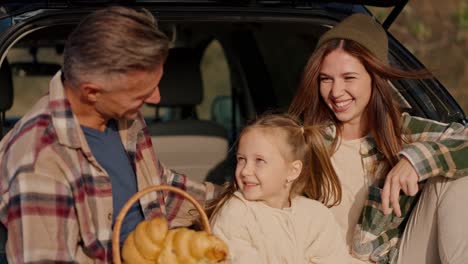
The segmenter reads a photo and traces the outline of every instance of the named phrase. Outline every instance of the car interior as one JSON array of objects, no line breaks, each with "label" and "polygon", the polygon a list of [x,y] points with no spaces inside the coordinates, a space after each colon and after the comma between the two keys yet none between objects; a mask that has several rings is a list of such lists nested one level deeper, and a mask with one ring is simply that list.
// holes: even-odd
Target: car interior
[{"label": "car interior", "polygon": [[[319,11],[313,16],[302,10],[281,14],[273,12],[218,13],[162,12],[150,9],[158,19],[158,26],[171,39],[171,47],[160,85],[161,101],[159,105],[143,105],[142,112],[153,140],[153,145],[160,160],[169,167],[197,181],[206,180],[220,184],[233,178],[235,165],[234,152],[237,135],[245,122],[266,111],[286,111],[301,77],[302,70],[320,35],[340,19],[344,15]],[[24,23],[18,18],[18,27],[0,42],[0,139],[4,136],[37,100],[48,91],[48,81],[61,68],[64,45],[67,37],[81,17],[92,10],[83,8],[66,16],[57,12],[50,16]],[[392,83],[396,97],[404,109],[412,114],[446,122],[463,120],[464,114],[453,100],[444,100],[451,97],[436,79],[414,81],[400,80]],[[403,46],[390,36],[390,63],[405,68],[423,67]]]},{"label": "car interior", "polygon": [[[212,170],[223,163],[236,138],[236,134],[244,122],[262,111],[279,108],[281,103],[284,110],[292,96],[294,88],[300,77],[300,73],[313,44],[307,44],[316,40],[311,35],[298,35],[296,39],[280,39],[285,45],[296,46],[299,42],[304,49],[294,57],[288,54],[288,60],[296,59],[298,63],[288,65],[288,74],[280,73],[284,68],[282,54],[276,47],[268,44],[275,38],[277,30],[276,25],[263,25],[256,23],[242,23],[233,25],[226,23],[215,24],[211,23],[161,23],[160,27],[172,39],[171,48],[165,66],[164,75],[160,84],[161,102],[157,105],[145,105],[142,110],[152,137],[156,152],[161,161],[173,169],[199,181],[205,180]],[[67,35],[74,26],[48,26],[26,35],[11,46],[2,65],[1,77],[8,85],[2,88],[1,110],[4,115],[4,135],[35,101],[47,92],[49,79],[61,68],[63,48]],[[213,181],[221,183],[230,175],[217,175],[223,178],[209,177]],[[272,80],[270,76],[278,76],[278,80]],[[264,58],[270,60],[265,66]]]},{"label": "car interior", "polygon": [[[159,105],[145,105],[142,110],[152,136],[155,149],[160,160],[171,168],[198,181],[207,180],[222,183],[232,177],[232,162],[226,160],[229,151],[234,145],[238,131],[246,121],[265,111],[285,111],[300,79],[302,69],[318,38],[327,29],[326,25],[301,21],[282,23],[271,21],[245,21],[240,23],[212,22],[162,22],[158,25],[171,38],[171,48],[165,67],[165,73],[159,85],[162,99]],[[35,101],[47,92],[49,79],[61,68],[64,43],[74,24],[39,28],[18,39],[10,48],[2,65],[0,76],[3,84],[0,107],[3,124],[1,132],[3,136]],[[439,119],[444,119],[437,110],[442,104],[428,94],[429,90],[418,92],[428,85],[402,81],[393,83],[397,97],[406,110],[418,115],[426,116],[428,111]],[[425,100],[423,111],[417,100]],[[398,56],[389,58],[399,64]],[[408,91],[408,87],[412,87],[415,91]],[[423,98],[415,98],[415,94]]]},{"label": "car interior", "polygon": [[[155,106],[157,116],[147,123],[157,155],[168,167],[185,174],[198,181],[203,181],[210,170],[224,159],[228,150],[229,142],[227,130],[220,124],[210,119],[199,119],[196,107],[202,103],[203,97],[203,83],[200,69],[201,57],[201,52],[191,48],[172,48],[164,69],[164,77],[160,83],[161,102]],[[160,120],[158,108],[166,107],[165,121]]]}]

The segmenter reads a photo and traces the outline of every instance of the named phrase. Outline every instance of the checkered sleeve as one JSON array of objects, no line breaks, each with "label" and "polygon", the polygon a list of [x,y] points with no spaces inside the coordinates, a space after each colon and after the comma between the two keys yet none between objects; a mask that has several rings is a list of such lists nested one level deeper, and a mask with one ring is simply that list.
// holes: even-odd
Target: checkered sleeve
[{"label": "checkered sleeve", "polygon": [[410,143],[404,146],[399,155],[408,159],[417,171],[421,181],[434,176],[457,177],[464,175],[468,175],[468,125],[463,125],[459,123],[450,123],[448,124],[404,114],[403,119],[403,128],[405,140]]},{"label": "checkered sleeve", "polygon": [[370,186],[367,200],[364,205],[363,210],[354,231],[352,246],[352,253],[354,257],[366,261],[371,260],[380,264],[396,263],[398,255],[398,247],[399,239],[403,233],[402,223],[409,213],[416,200],[415,196],[408,196],[400,193],[399,201],[402,213],[402,217],[397,217],[394,213],[386,215],[382,212],[381,195],[381,189],[376,186]]},{"label": "checkered sleeve", "polygon": [[[169,169],[165,168],[164,171],[165,178],[167,179],[167,184],[181,189],[185,191],[204,207],[220,193],[222,187],[208,182],[202,183],[190,180],[186,175],[181,174]],[[167,210],[166,214],[167,218],[170,222],[171,227],[188,226],[192,225],[200,216],[194,206],[187,200],[183,197],[175,193],[167,192],[165,194],[165,202]]]},{"label": "checkered sleeve", "polygon": [[8,236],[7,253],[9,262],[16,263],[36,263],[43,262],[54,263],[58,262],[63,263],[74,261],[74,257],[71,253],[77,244],[70,243],[69,238],[69,233],[78,232],[74,227],[78,226],[73,205],[73,198],[70,189],[48,175],[28,172],[29,173],[20,173],[11,181],[10,192],[10,199],[8,207],[8,212],[1,212],[8,214],[7,226],[8,232]]}]

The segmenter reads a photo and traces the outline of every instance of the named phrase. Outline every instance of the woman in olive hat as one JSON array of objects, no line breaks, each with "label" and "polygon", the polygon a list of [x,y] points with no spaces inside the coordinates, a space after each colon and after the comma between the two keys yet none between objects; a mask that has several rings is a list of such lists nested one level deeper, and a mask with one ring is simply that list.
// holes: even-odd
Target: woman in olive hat
[{"label": "woman in olive hat", "polygon": [[343,238],[347,243],[356,263],[462,263],[468,259],[468,213],[463,202],[468,200],[468,178],[462,176],[468,175],[468,127],[458,123],[447,124],[412,116],[403,112],[395,99],[395,91],[389,80],[427,78],[431,76],[427,70],[405,71],[390,66],[388,59],[388,41],[386,32],[372,17],[362,14],[356,14],[347,18],[320,37],[316,50],[305,67],[301,83],[288,111],[292,114],[301,117],[306,125],[329,125],[328,137],[334,152],[331,159],[341,187],[341,195],[337,195],[330,206],[342,229]]}]

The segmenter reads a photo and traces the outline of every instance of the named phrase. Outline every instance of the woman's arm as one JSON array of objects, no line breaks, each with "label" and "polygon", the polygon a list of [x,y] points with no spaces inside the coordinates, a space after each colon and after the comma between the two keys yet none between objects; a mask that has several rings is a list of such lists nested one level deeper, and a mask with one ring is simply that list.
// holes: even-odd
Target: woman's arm
[{"label": "woman's arm", "polygon": [[399,154],[410,162],[417,172],[420,181],[424,180],[430,177],[437,176],[454,177],[467,175],[468,169],[468,125],[463,125],[459,123],[452,123],[448,124],[404,114],[402,127],[405,135],[404,138],[411,143],[404,146]]},{"label": "woman's arm", "polygon": [[468,125],[464,125],[457,123],[453,123],[447,124],[431,120],[418,117],[414,117],[407,114],[403,114],[402,128],[404,135],[403,139],[410,143],[404,146],[399,154],[401,158],[399,162],[393,167],[387,175],[382,193],[382,209],[385,214],[389,214],[392,210],[389,206],[390,202],[396,215],[401,216],[400,206],[398,200],[399,194],[401,189],[406,194],[411,196],[416,194],[418,190],[418,182],[422,181],[430,177],[438,176],[451,177],[460,177],[468,174]]}]

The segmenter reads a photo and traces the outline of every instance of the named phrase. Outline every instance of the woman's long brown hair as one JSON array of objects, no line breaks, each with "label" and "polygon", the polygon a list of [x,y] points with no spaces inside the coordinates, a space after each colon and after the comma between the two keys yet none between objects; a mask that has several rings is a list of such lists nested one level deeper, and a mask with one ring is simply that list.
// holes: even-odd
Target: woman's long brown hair
[{"label": "woman's long brown hair", "polygon": [[[249,131],[256,129],[261,129],[264,134],[274,136],[280,147],[280,152],[287,161],[291,161],[300,160],[303,165],[301,172],[298,178],[292,182],[290,197],[298,195],[304,195],[308,197],[319,201],[326,205],[331,206],[339,204],[341,200],[341,186],[337,176],[331,163],[329,147],[325,142],[324,137],[324,126],[307,126],[303,127],[297,119],[285,114],[267,114],[260,117],[243,129],[239,138]],[[214,218],[221,208],[231,197],[232,199],[234,192],[239,189],[235,180],[226,185],[225,191],[208,209],[211,215],[210,220]]]},{"label": "woman's long brown hair", "polygon": [[302,79],[297,92],[291,103],[288,113],[302,119],[306,125],[335,125],[337,134],[333,141],[332,145],[335,150],[341,134],[341,124],[329,107],[326,104],[320,94],[320,72],[324,58],[334,50],[341,49],[359,60],[364,66],[371,77],[372,83],[372,93],[366,110],[367,118],[367,132],[371,134],[375,140],[378,148],[392,167],[398,160],[397,155],[403,144],[401,136],[401,109],[394,98],[394,92],[388,80],[395,79],[419,79],[433,77],[428,70],[414,70],[408,71],[395,68],[388,65],[382,62],[364,47],[353,40],[334,39],[322,44],[309,59],[303,73]]}]

